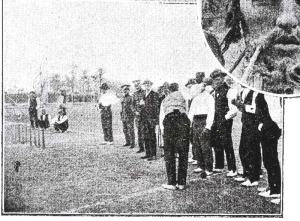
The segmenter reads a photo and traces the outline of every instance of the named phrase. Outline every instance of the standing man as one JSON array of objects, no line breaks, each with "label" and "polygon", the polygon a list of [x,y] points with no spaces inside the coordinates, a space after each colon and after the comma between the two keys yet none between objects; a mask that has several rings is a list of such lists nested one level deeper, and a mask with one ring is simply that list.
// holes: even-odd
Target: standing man
[{"label": "standing man", "polygon": [[193,141],[192,142],[196,152],[197,168],[193,171],[196,173],[202,173],[202,177],[205,177],[211,175],[213,170],[213,157],[212,150],[210,142],[210,133],[213,122],[215,111],[215,102],[213,97],[210,93],[205,90],[205,83],[201,83],[200,86],[201,87],[200,94],[195,97],[192,102],[189,112],[188,116],[192,124]]},{"label": "standing man", "polygon": [[101,111],[101,117],[102,127],[104,135],[104,142],[101,143],[111,145],[113,144],[113,140],[112,121],[112,112],[111,107],[112,103],[114,103],[116,98],[113,97],[108,94],[109,86],[105,83],[103,83],[100,87],[101,92],[102,94],[99,100],[99,108]]},{"label": "standing man", "polygon": [[258,93],[251,90],[246,87],[242,92],[240,98],[241,102],[238,102],[239,109],[242,111],[242,119],[241,117],[242,125],[242,130],[239,148],[239,153],[241,162],[243,169],[243,176],[235,178],[235,182],[236,181],[240,182],[245,181],[240,185],[249,187],[253,186],[257,186],[260,178],[261,162],[260,136],[258,128],[259,124],[257,113],[257,99]]},{"label": "standing man", "polygon": [[256,101],[257,103],[257,116],[259,124],[258,129],[260,131],[263,160],[264,165],[267,171],[269,188],[263,192],[259,193],[260,196],[270,198],[278,198],[273,200],[270,202],[276,203],[280,203],[281,185],[281,171],[279,162],[278,157],[278,153],[277,149],[278,145],[278,140],[281,135],[281,130],[278,126],[272,119],[269,112],[268,105],[265,99],[263,94],[258,94]]},{"label": "standing man", "polygon": [[156,160],[156,136],[155,129],[157,124],[158,126],[159,110],[159,97],[158,93],[154,92],[152,89],[152,85],[153,83],[149,80],[145,80],[143,83],[146,92],[145,99],[141,101],[141,105],[144,105],[144,109],[141,115],[142,120],[143,124],[144,134],[145,145],[146,155],[141,158],[143,159],[147,159],[147,157],[149,161],[154,160]]},{"label": "standing man", "polygon": [[134,119],[133,100],[132,95],[131,97],[129,93],[130,91],[130,85],[125,85],[121,86],[122,90],[123,90],[124,96],[121,101],[122,109],[121,114],[121,118],[123,125],[123,130],[125,137],[126,142],[124,146],[130,146],[130,148],[134,148],[135,146],[135,140],[134,123]]},{"label": "standing man", "polygon": [[37,111],[39,107],[39,103],[35,92],[33,91],[31,91],[29,95],[28,104],[29,115],[31,126],[32,129],[37,128],[38,128],[38,115]]},{"label": "standing man", "polygon": [[212,128],[211,134],[212,138],[212,145],[215,151],[215,172],[222,172],[224,168],[224,152],[225,150],[228,167],[229,172],[227,174],[228,177],[232,177],[237,175],[235,158],[231,134],[232,130],[233,119],[237,114],[237,108],[233,104],[232,98],[228,97],[228,92],[230,88],[224,81],[225,75],[227,74],[216,68],[210,75],[213,81],[213,87],[215,91],[215,109],[214,122]]},{"label": "standing man", "polygon": [[[168,184],[163,184],[162,187],[166,189],[172,190],[176,190],[177,188],[181,190],[185,189],[186,183],[187,172],[188,162],[189,142],[190,126],[190,121],[187,116],[186,111],[187,106],[185,100],[183,96],[178,90],[178,83],[172,83],[169,88],[170,94],[163,100],[162,104],[161,113],[160,124],[164,132],[164,156],[166,164],[167,175],[168,179]],[[176,177],[176,152],[179,155],[178,160],[178,165],[177,180]]]},{"label": "standing man", "polygon": [[139,153],[144,152],[144,143],[143,124],[141,119],[141,115],[144,110],[144,106],[143,101],[145,98],[145,90],[142,89],[140,80],[134,80],[133,83],[136,90],[133,95],[133,109],[135,113],[135,121],[138,132],[138,140],[139,150],[136,152]]}]

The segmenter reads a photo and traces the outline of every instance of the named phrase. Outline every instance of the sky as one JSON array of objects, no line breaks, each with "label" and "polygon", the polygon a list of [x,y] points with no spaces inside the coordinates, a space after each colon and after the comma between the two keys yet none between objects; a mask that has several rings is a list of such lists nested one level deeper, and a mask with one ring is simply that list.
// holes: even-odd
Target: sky
[{"label": "sky", "polygon": [[58,74],[63,76],[71,71],[72,65],[76,65],[82,70],[87,69],[90,74],[95,73],[97,69],[103,68],[105,72],[104,77],[108,79],[129,82],[136,79],[151,79],[157,86],[165,81],[183,83],[195,76],[195,71],[204,71],[209,72],[219,65],[209,49],[205,47],[205,42],[197,17],[199,17],[199,6],[190,4],[159,4],[155,2],[131,2],[97,1],[85,0],[81,1],[73,0],[65,0],[59,1],[55,0],[4,0],[3,7],[3,77],[5,90],[14,87],[32,90],[40,69],[45,75]]}]

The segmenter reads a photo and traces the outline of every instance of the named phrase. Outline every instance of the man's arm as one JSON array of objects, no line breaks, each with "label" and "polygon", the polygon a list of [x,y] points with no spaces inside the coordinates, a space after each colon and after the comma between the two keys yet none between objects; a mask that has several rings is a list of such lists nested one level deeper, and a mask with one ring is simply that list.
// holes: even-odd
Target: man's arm
[{"label": "man's arm", "polygon": [[214,120],[215,110],[215,103],[214,99],[210,94],[208,97],[209,99],[207,100],[208,104],[207,102],[208,107],[208,111],[206,123],[206,127],[205,128],[209,130],[211,130],[212,125]]}]

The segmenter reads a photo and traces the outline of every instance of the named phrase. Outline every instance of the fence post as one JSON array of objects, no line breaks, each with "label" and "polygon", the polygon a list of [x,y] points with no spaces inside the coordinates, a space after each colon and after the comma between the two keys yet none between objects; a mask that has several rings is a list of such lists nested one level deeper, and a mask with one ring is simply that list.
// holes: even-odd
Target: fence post
[{"label": "fence post", "polygon": [[38,137],[37,142],[37,146],[40,147],[41,146],[40,143],[40,130],[41,129],[37,128],[37,139]]},{"label": "fence post", "polygon": [[34,130],[33,128],[34,140],[34,145],[37,146],[36,132],[35,128]]},{"label": "fence post", "polygon": [[45,148],[45,139],[44,134],[45,136],[44,129],[42,129],[42,130],[42,148]]},{"label": "fence post", "polygon": [[22,125],[19,124],[17,125],[18,129],[18,143],[21,143],[21,133],[20,129],[21,127],[20,126]]},{"label": "fence post", "polygon": [[25,143],[26,145],[28,140],[27,139],[27,125],[25,123]]},{"label": "fence post", "polygon": [[29,132],[29,138],[30,146],[32,146],[32,129],[30,125]]}]

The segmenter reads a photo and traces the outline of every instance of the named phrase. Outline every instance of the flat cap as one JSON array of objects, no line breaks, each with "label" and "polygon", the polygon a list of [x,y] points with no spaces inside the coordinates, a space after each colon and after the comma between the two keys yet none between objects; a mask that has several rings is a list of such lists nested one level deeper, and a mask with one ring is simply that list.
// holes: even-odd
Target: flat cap
[{"label": "flat cap", "polygon": [[107,83],[103,83],[100,87],[100,89],[107,90],[109,89],[109,87]]},{"label": "flat cap", "polygon": [[143,85],[148,84],[148,85],[152,85],[154,83],[147,79],[143,82],[143,83]]},{"label": "flat cap", "polygon": [[123,90],[131,88],[130,87],[130,85],[126,84],[124,85],[121,86],[121,87]]},{"label": "flat cap", "polygon": [[217,69],[213,71],[210,75],[211,78],[214,79],[218,77],[225,77],[227,74],[221,70],[219,69]]},{"label": "flat cap", "polygon": [[187,83],[185,84],[186,88],[187,86],[196,84],[196,80],[194,79],[189,79]]}]

